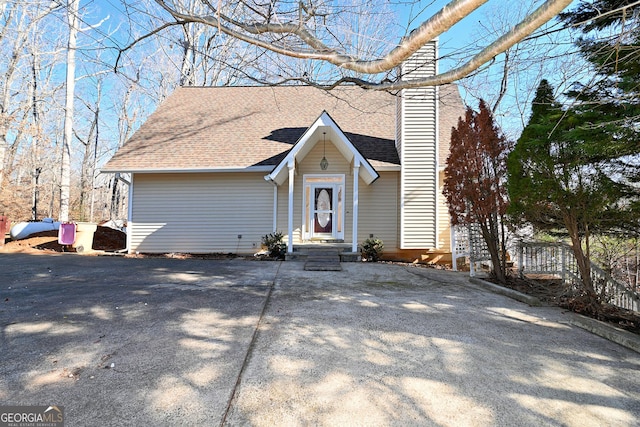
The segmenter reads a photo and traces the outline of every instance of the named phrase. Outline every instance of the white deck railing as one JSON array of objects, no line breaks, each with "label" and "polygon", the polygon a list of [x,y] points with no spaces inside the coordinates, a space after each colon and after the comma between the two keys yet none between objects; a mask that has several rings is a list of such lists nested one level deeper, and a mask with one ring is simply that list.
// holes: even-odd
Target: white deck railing
[{"label": "white deck railing", "polygon": [[[552,276],[561,279],[563,283],[574,289],[578,289],[580,285],[580,276],[577,265],[571,246],[561,243],[522,242],[518,246],[518,270],[521,277],[530,274],[540,274]],[[633,291],[596,265],[591,263],[591,278],[595,289],[602,301],[609,303],[622,308],[640,312],[640,295]]]}]

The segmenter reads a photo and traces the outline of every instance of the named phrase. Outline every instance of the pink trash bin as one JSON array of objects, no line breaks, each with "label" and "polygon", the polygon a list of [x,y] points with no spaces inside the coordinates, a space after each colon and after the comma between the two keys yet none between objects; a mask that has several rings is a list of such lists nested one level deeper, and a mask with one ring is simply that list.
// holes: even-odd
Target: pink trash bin
[{"label": "pink trash bin", "polygon": [[76,223],[61,223],[59,228],[58,243],[62,245],[71,245],[74,243],[76,235]]},{"label": "pink trash bin", "polygon": [[1,215],[0,216],[0,247],[2,247],[5,243],[5,238],[7,233],[9,233],[10,228],[10,224],[7,216]]}]

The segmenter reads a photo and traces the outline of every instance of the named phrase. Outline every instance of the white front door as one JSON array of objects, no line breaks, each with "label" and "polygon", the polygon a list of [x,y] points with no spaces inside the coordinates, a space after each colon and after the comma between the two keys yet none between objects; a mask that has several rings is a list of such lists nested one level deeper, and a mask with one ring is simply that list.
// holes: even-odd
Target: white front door
[{"label": "white front door", "polygon": [[312,211],[313,214],[311,232],[312,230],[312,238],[316,238],[335,239],[335,217],[336,213],[335,209],[336,203],[335,199],[336,193],[334,186],[313,186],[313,198],[312,202],[313,206]]},{"label": "white front door", "polygon": [[304,236],[305,239],[344,239],[344,175],[332,176],[306,176],[305,179],[304,203],[305,207],[304,212],[304,227],[305,231]]}]

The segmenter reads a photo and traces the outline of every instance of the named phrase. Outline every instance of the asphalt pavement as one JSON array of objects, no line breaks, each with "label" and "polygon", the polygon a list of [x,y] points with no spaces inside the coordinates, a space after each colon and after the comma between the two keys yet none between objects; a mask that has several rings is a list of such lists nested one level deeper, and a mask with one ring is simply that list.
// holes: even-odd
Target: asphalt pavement
[{"label": "asphalt pavement", "polygon": [[572,314],[553,307],[532,307],[469,282],[466,273],[384,264],[344,263],[340,272],[308,272],[301,262],[110,257],[105,256],[0,254],[0,405],[56,405],[65,407],[65,426],[109,425],[272,426],[276,425],[367,426],[639,426],[640,412],[640,354],[572,325]]}]

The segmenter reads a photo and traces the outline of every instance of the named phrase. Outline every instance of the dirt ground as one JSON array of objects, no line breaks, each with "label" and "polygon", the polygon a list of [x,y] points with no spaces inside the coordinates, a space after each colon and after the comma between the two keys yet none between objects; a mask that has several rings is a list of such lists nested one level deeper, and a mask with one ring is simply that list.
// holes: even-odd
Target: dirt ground
[{"label": "dirt ground", "polygon": [[[41,251],[58,252],[75,252],[75,249],[58,243],[58,231],[54,230],[31,234],[27,239],[13,241],[7,239],[4,246],[0,248],[0,252],[11,252],[36,253]],[[107,227],[98,226],[94,235],[92,249],[101,251],[112,252],[125,249],[126,245],[126,235],[124,232]]]},{"label": "dirt ground", "polygon": [[536,280],[530,279],[522,279],[515,277],[511,277],[505,286],[518,291],[522,293],[536,297],[542,302],[549,305],[561,307],[580,314],[613,324],[618,327],[640,335],[640,313],[627,310],[608,304],[603,304],[599,313],[594,313],[589,309],[586,300],[580,296],[568,291],[566,287],[557,280],[541,279]]}]

